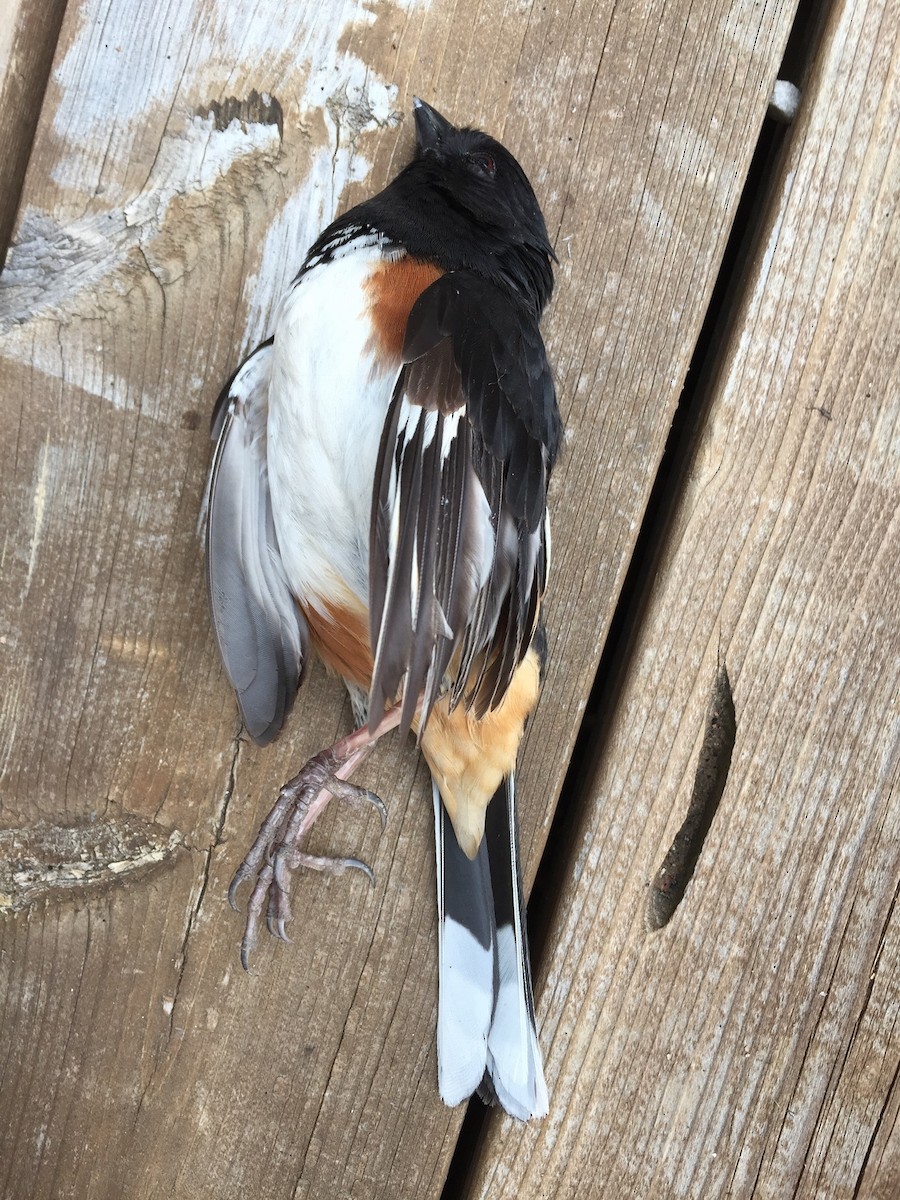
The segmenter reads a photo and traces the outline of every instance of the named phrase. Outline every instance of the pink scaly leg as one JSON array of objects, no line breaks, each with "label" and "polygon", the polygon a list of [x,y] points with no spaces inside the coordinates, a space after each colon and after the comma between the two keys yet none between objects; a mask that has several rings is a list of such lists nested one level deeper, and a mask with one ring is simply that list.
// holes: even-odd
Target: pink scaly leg
[{"label": "pink scaly leg", "polygon": [[262,914],[265,909],[268,932],[289,942],[284,926],[291,917],[289,893],[291,873],[300,867],[341,875],[347,869],[361,870],[374,885],[374,875],[369,866],[357,858],[334,858],[311,855],[301,849],[302,842],[316,820],[333,797],[356,806],[369,803],[378,810],[384,828],[388,814],[383,801],[371,791],[348,782],[349,775],[364,761],[380,738],[399,724],[401,713],[398,705],[386,712],[373,732],[366,724],[309,760],[296,776],[282,787],[276,803],[262,824],[252,846],[235,873],[228,890],[229,903],[237,911],[236,892],[246,880],[256,878],[248,904],[245,930],[241,945],[241,961],[245,970],[249,968],[250,955],[255,947]]}]

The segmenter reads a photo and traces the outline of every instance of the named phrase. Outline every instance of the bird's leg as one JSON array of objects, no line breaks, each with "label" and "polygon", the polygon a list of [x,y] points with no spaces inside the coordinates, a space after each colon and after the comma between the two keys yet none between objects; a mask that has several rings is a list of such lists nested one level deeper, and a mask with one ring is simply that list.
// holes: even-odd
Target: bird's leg
[{"label": "bird's leg", "polygon": [[255,946],[261,917],[264,911],[269,932],[287,941],[285,924],[291,917],[289,894],[291,873],[300,866],[339,875],[348,869],[361,870],[374,884],[374,874],[368,865],[356,858],[334,858],[311,855],[301,849],[303,839],[333,797],[356,806],[369,803],[378,810],[384,828],[387,812],[383,801],[372,792],[349,782],[349,777],[371,751],[379,738],[400,724],[400,707],[396,706],[386,712],[374,731],[364,725],[309,760],[296,776],[282,786],[276,803],[262,824],[252,846],[235,873],[228,890],[229,903],[237,910],[236,893],[244,881],[255,877],[256,882],[249,898],[246,924],[241,946],[241,963],[248,970],[250,954]]}]

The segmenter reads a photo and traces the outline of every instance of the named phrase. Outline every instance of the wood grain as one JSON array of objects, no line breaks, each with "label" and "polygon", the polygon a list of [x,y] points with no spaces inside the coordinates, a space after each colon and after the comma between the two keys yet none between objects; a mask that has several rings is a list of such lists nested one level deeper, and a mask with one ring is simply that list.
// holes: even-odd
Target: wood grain
[{"label": "wood grain", "polygon": [[[524,1129],[506,1120],[492,1121],[470,1189],[471,1196],[886,1197],[899,1194],[900,1156],[897,1121],[900,1062],[900,907],[900,502],[900,138],[900,14],[887,2],[836,4],[782,169],[763,238],[712,394],[710,414],[677,512],[615,717],[596,766],[593,803],[577,834],[538,990],[553,1107],[547,1122]],[[723,660],[732,680],[738,728],[729,778],[693,881],[670,925],[654,935],[642,928],[647,881],[683,817],[703,732],[707,696]]]},{"label": "wood grain", "polygon": [[5,1099],[14,1109],[0,1154],[5,1190],[32,1196],[437,1196],[462,1115],[439,1104],[433,1046],[436,1003],[432,839],[424,771],[410,747],[386,747],[365,775],[391,808],[385,836],[366,815],[330,812],[316,828],[312,849],[352,850],[373,863],[379,884],[305,877],[297,884],[293,947],[265,946],[249,978],[237,969],[238,922],[224,907],[225,884],[282,780],[350,723],[339,685],[314,670],[281,742],[261,753],[237,734],[233,699],[219,671],[205,613],[196,525],[209,453],[205,418],[223,378],[266,327],[269,311],[315,233],[335,212],[383,183],[408,155],[411,93],[502,135],[530,171],[560,253],[559,294],[547,331],[570,435],[552,493],[556,509],[550,671],[520,776],[527,811],[523,842],[534,869],[796,6],[725,0],[705,6],[577,3],[570,11],[467,0],[430,6],[180,3],[91,0],[68,7],[2,289],[2,388],[18,407],[0,452],[7,498],[4,548],[0,773],[3,825],[27,835],[38,822],[55,830],[142,821],[147,844],[175,847],[150,875],[126,859],[117,884],[96,896],[87,888],[5,918]]},{"label": "wood grain", "polygon": [[0,29],[0,141],[0,160],[3,164],[3,183],[0,189],[0,270],[4,263],[15,219],[29,156],[38,122],[39,114],[65,7],[65,0],[5,0]]}]

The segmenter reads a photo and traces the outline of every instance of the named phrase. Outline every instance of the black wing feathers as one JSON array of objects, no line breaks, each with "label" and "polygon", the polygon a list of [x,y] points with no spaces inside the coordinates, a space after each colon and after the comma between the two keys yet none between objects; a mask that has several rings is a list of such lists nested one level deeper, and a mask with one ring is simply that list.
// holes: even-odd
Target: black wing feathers
[{"label": "black wing feathers", "polygon": [[500,702],[532,638],[546,579],[545,515],[547,482],[560,442],[560,423],[551,373],[534,313],[497,286],[464,271],[444,275],[421,294],[408,319],[401,370],[389,409],[376,470],[370,545],[371,624],[375,659],[371,712],[374,721],[404,688],[402,725],[407,728],[422,696],[422,727],[436,697],[449,685],[453,704],[463,699],[481,715]]}]

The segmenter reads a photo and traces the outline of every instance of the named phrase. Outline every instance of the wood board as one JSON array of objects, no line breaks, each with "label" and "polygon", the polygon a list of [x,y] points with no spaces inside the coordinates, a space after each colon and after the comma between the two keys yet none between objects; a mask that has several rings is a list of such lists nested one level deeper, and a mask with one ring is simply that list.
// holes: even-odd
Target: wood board
[{"label": "wood board", "polygon": [[[891,4],[836,4],[782,167],[762,240],[712,393],[708,417],[674,521],[614,720],[596,767],[592,806],[576,835],[539,989],[554,1106],[548,1122],[523,1128],[492,1120],[468,1195],[889,1197],[900,1191],[900,973],[897,895],[900,890],[900,361],[900,138],[900,19]],[[648,884],[684,816],[713,680],[724,661],[731,677],[738,729],[728,782],[692,884],[668,928],[652,934],[643,927]]]},{"label": "wood board", "polygon": [[3,183],[0,189],[0,270],[4,262],[19,203],[22,186],[65,5],[63,0],[6,0],[0,30],[0,112],[4,113],[0,125],[0,160],[3,164]]},{"label": "wood board", "polygon": [[[316,829],[315,848],[357,850],[379,874],[374,896],[359,881],[306,879],[297,886],[295,946],[266,948],[249,979],[236,968],[237,924],[223,905],[224,885],[281,781],[350,721],[339,686],[317,674],[302,692],[286,738],[262,753],[236,734],[233,701],[218,669],[206,619],[195,524],[209,455],[205,418],[223,377],[257,336],[313,235],[335,212],[384,182],[410,152],[406,120],[412,91],[505,137],[533,177],[560,252],[559,295],[547,329],[570,435],[556,482],[550,673],[520,774],[527,807],[524,840],[533,872],[793,16],[794,4],[670,5],[651,21],[647,4],[515,8],[498,4],[241,6],[95,0],[68,6],[3,283],[3,390],[19,404],[14,433],[0,450],[10,500],[4,546],[2,822],[38,862],[55,837],[63,869],[45,880],[44,896],[4,919],[6,1092],[15,1108],[2,1154],[6,1189],[35,1195],[437,1195],[462,1115],[442,1108],[435,1089],[433,861],[423,772],[410,748],[384,750],[365,778],[391,805],[387,834],[352,813],[329,814]],[[126,848],[110,862],[100,828]]]}]

